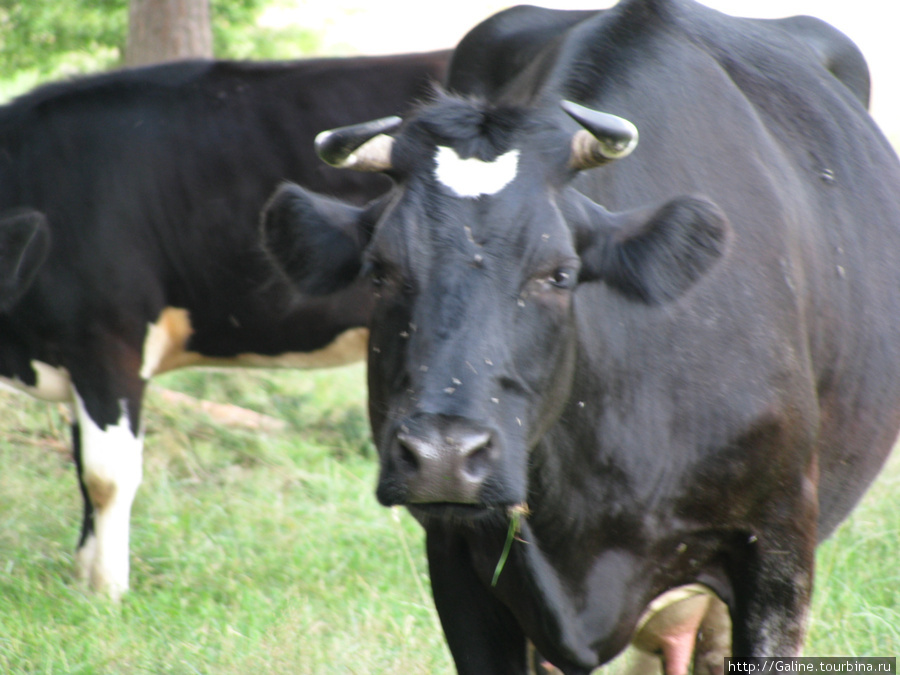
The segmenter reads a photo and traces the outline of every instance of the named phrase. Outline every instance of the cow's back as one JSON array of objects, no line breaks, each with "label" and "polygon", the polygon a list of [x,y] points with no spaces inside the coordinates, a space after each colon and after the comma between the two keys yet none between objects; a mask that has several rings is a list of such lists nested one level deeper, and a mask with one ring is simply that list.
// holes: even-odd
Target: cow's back
[{"label": "cow's back", "polygon": [[[335,330],[364,323],[366,307],[348,295],[346,318],[334,315],[332,305],[310,301],[299,310],[294,293],[272,275],[256,243],[257,217],[269,194],[283,180],[293,180],[362,204],[390,185],[383,176],[341,173],[317,160],[312,149],[315,134],[325,128],[399,112],[429,91],[432,82],[442,77],[447,52],[430,54],[270,63],[196,61],[120,71],[42,87],[0,109],[0,212],[24,206],[44,213],[54,236],[50,253],[23,307],[4,320],[12,331],[58,335],[71,330],[75,317],[122,313],[135,317],[120,328],[128,340],[138,340],[166,306],[186,308],[191,312],[192,349],[218,358],[248,352],[267,354],[316,349],[332,340]],[[317,334],[316,325],[330,324],[327,334]],[[381,93],[361,97],[359,92],[377,88]]]}]

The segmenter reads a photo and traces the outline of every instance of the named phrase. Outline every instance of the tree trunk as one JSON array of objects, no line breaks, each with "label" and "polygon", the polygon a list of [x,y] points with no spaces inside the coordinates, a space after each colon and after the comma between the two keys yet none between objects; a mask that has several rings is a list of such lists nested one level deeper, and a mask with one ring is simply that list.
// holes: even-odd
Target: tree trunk
[{"label": "tree trunk", "polygon": [[209,0],[129,0],[129,32],[126,50],[126,66],[134,66],[190,58],[213,58]]}]

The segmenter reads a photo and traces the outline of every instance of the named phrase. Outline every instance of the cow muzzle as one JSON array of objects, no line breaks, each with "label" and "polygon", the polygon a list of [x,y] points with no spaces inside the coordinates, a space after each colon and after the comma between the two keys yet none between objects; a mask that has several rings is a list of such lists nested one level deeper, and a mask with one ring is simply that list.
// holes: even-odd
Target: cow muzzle
[{"label": "cow muzzle", "polygon": [[483,490],[496,471],[499,455],[494,433],[484,426],[458,418],[421,414],[399,424],[390,442],[378,489],[378,499],[385,504],[451,504],[482,505],[484,501]]}]

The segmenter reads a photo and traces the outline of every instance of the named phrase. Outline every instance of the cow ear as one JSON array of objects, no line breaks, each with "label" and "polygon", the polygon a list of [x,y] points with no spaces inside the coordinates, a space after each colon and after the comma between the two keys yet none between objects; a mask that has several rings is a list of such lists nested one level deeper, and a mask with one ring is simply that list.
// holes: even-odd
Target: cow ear
[{"label": "cow ear", "polygon": [[15,303],[28,289],[50,250],[50,232],[45,217],[41,212],[30,210],[17,210],[0,217],[0,311],[5,311],[11,308]]},{"label": "cow ear", "polygon": [[339,291],[351,283],[358,275],[361,266],[362,252],[367,242],[368,235],[363,225],[366,208],[360,208],[310,192],[295,184],[285,183],[277,190],[263,209],[261,216],[261,243],[271,261],[300,292],[310,295],[320,296]]},{"label": "cow ear", "polygon": [[576,210],[581,216],[580,222],[575,223],[576,242],[582,262],[579,281],[601,280],[629,298],[651,304],[662,304],[679,298],[725,254],[731,233],[727,218],[718,206],[707,200],[690,197],[678,197],[657,208],[613,214],[584,198]]}]

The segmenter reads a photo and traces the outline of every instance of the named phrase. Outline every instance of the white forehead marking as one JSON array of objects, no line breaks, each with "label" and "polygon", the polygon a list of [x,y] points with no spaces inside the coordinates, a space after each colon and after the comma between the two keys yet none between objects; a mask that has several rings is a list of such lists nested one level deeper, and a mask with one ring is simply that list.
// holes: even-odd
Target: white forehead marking
[{"label": "white forehead marking", "polygon": [[493,195],[500,191],[517,176],[519,150],[512,150],[499,157],[494,162],[485,162],[475,158],[462,159],[453,148],[439,145],[435,157],[435,178],[459,196],[473,198],[482,195]]}]

